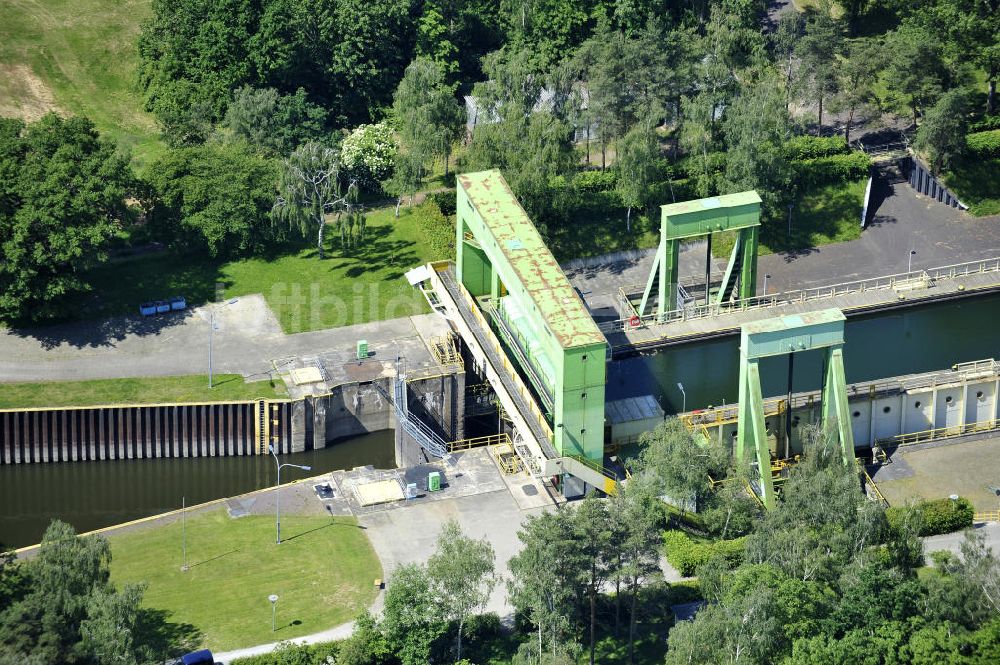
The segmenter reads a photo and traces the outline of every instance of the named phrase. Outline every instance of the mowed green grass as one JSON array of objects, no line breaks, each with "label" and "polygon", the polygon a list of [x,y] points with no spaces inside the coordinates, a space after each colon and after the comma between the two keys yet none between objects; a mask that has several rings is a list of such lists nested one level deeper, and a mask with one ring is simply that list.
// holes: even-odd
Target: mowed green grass
[{"label": "mowed green grass", "polygon": [[156,124],[151,115],[144,113],[142,96],[135,87],[135,75],[138,59],[136,43],[141,24],[150,14],[150,0],[4,0],[0,5],[0,106],[5,112],[35,117],[53,103],[60,112],[85,115],[92,119],[101,132],[132,152],[140,164],[146,162],[163,150]]},{"label": "mowed green grass", "polygon": [[[810,189],[797,196],[792,211],[791,234],[789,228],[787,217],[766,222],[762,226],[759,239],[759,255],[807,249],[823,245],[859,239],[861,235],[860,221],[867,179],[857,181],[831,184]],[[717,234],[713,242],[713,255],[717,257],[729,257],[736,236],[731,233]]]},{"label": "mowed green grass", "polygon": [[969,207],[968,212],[975,216],[983,216],[1000,214],[1000,158],[978,160],[970,159],[963,162],[944,175],[945,184]]},{"label": "mowed green grass", "polygon": [[[112,550],[112,579],[116,584],[147,582],[144,606],[168,612],[168,621],[191,625],[201,632],[204,646],[219,651],[288,639],[328,629],[353,619],[375,599],[374,580],[382,577],[381,565],[363,529],[352,518],[282,516],[282,545],[276,545],[274,515],[230,519],[224,508],[186,518],[187,572],[182,572],[182,526],[181,521],[108,537]],[[278,595],[275,633],[271,631],[270,593]]]},{"label": "mowed green grass", "polygon": [[325,257],[319,260],[313,238],[275,246],[271,255],[225,262],[204,257],[164,255],[140,257],[127,261],[104,265],[90,272],[88,278],[93,287],[94,304],[85,313],[90,318],[135,312],[140,302],[182,293],[191,304],[201,304],[219,296],[228,298],[257,293],[262,294],[287,334],[414,315],[430,311],[422,295],[404,279],[405,271],[432,260],[453,258],[448,249],[433,241],[443,233],[450,237],[454,225],[436,212],[436,208],[427,204],[413,208],[403,208],[397,220],[391,207],[369,213],[366,239],[356,250],[342,251],[336,229],[328,228]]},{"label": "mowed green grass", "polygon": [[218,374],[213,377],[213,388],[208,388],[208,375],[199,375],[71,381],[0,383],[0,408],[39,408],[57,406],[79,406],[121,404],[145,404],[154,403],[232,401],[285,397],[287,393],[281,382],[261,381],[247,382],[238,374]]}]

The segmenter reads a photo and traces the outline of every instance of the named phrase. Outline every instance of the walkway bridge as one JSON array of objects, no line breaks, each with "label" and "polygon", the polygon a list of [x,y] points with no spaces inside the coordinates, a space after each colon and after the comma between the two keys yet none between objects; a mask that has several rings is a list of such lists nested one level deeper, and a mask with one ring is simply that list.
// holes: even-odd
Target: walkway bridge
[{"label": "walkway bridge", "polygon": [[581,456],[561,455],[553,445],[553,432],[534,394],[508,357],[500,340],[494,332],[475,299],[456,278],[454,265],[450,262],[435,262],[409,272],[410,281],[416,280],[433,308],[448,318],[461,338],[476,368],[489,382],[514,428],[513,447],[524,469],[535,477],[549,477],[567,473],[607,493],[614,493],[617,480],[613,472],[603,469],[601,463]]},{"label": "walkway bridge", "polygon": [[872,311],[900,308],[936,301],[962,298],[1000,290],[1000,258],[984,260],[842,283],[829,286],[735,299],[730,302],[693,303],[659,314],[641,315],[632,303],[636,296],[623,289],[620,293],[622,316],[619,320],[601,323],[599,327],[606,336],[615,355],[644,351],[688,342],[738,334],[742,325],[784,315],[809,313],[835,307],[850,317]]}]

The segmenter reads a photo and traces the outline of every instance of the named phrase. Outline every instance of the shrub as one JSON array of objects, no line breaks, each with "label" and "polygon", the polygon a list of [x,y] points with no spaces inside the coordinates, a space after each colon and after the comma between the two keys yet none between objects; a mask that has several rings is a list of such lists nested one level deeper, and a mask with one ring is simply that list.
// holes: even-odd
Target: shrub
[{"label": "shrub", "polygon": [[980,158],[987,158],[1000,156],[1000,128],[995,130],[978,132],[966,135],[966,140],[970,154]]},{"label": "shrub", "polygon": [[341,147],[341,159],[344,167],[357,182],[360,188],[370,191],[379,191],[381,182],[388,179],[392,172],[396,151],[391,129],[384,122],[375,124],[362,125],[353,130],[344,140]]},{"label": "shrub", "polygon": [[996,115],[987,116],[980,120],[969,125],[969,131],[973,133],[984,132],[986,131],[1000,129],[1000,114]]},{"label": "shrub", "polygon": [[231,665],[324,665],[335,662],[339,649],[339,642],[328,642],[309,645],[299,645],[289,642],[282,642],[270,653],[234,659]]},{"label": "shrub", "polygon": [[791,160],[801,160],[832,156],[840,154],[847,154],[850,150],[845,140],[841,136],[831,137],[797,136],[786,142],[784,147],[786,157]]},{"label": "shrub", "polygon": [[927,536],[948,533],[972,526],[973,522],[974,510],[972,504],[966,499],[961,497],[954,501],[948,498],[922,502],[918,505],[922,516],[921,536]]},{"label": "shrub", "polygon": [[858,180],[869,175],[871,160],[864,152],[855,151],[848,153],[800,160],[792,162],[798,184],[804,187],[809,187]]},{"label": "shrub", "polygon": [[443,215],[448,216],[455,215],[457,211],[456,192],[454,189],[432,193],[428,197],[438,208]]},{"label": "shrub", "polygon": [[667,560],[682,576],[689,577],[694,575],[698,567],[717,556],[723,557],[730,566],[734,567],[742,561],[745,545],[744,538],[729,540],[707,541],[697,541],[681,531],[671,530],[664,533],[664,542]]},{"label": "shrub", "polygon": [[[911,508],[920,515],[920,536],[930,536],[953,532],[973,526],[974,509],[972,505],[967,499],[961,497],[954,501],[948,498],[920,501]],[[911,507],[889,507],[886,512],[886,516],[890,524],[894,526],[901,524],[904,514]]]},{"label": "shrub", "polygon": [[573,181],[577,189],[582,192],[593,193],[613,190],[616,185],[616,176],[614,172],[610,170],[605,171],[593,170],[580,172]]},{"label": "shrub", "polygon": [[[695,178],[704,175],[706,169],[703,156],[698,154],[692,154],[677,161],[672,167],[677,177],[688,178]],[[710,152],[707,156],[707,169],[709,173],[718,173],[723,171],[726,166],[726,153],[722,152]]]},{"label": "shrub", "polygon": [[433,201],[426,201],[412,209],[409,214],[418,215],[421,220],[420,227],[424,233],[424,238],[434,257],[441,259],[455,256],[455,228],[451,222]]}]

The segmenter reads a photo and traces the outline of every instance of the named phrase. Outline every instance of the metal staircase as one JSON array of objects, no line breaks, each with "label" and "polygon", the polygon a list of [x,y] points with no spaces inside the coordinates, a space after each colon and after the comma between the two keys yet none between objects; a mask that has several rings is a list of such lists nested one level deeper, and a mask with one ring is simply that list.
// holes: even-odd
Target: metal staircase
[{"label": "metal staircase", "polygon": [[399,370],[393,380],[393,395],[389,397],[379,383],[375,382],[376,389],[393,404],[394,409],[398,424],[401,429],[412,437],[415,442],[431,456],[441,458],[449,454],[447,443],[430,428],[409,412],[407,400],[406,376]]}]

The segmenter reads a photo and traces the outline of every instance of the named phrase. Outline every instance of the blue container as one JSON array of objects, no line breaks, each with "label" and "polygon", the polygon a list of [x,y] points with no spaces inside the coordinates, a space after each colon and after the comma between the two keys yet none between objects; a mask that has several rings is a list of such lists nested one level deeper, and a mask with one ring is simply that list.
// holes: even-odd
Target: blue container
[{"label": "blue container", "polygon": [[160,300],[162,301],[156,301],[155,306],[156,304],[156,313],[165,313],[171,311],[171,306],[169,302]]},{"label": "blue container", "polygon": [[169,301],[171,311],[185,310],[186,306],[186,299],[182,296],[174,296]]},{"label": "blue container", "polygon": [[183,655],[180,662],[184,665],[214,665],[214,658],[212,652],[209,650],[205,649]]},{"label": "blue container", "polygon": [[156,314],[157,310],[156,303],[152,302],[146,302],[141,304],[140,305],[140,314],[143,316],[150,316]]}]

